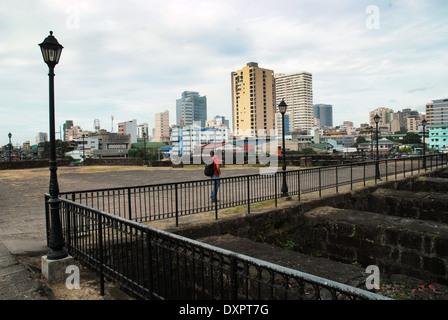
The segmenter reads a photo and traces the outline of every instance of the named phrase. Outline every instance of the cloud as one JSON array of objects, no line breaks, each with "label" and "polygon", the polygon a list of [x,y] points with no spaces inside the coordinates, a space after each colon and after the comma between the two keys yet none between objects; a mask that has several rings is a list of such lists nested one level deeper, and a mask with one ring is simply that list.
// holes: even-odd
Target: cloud
[{"label": "cloud", "polygon": [[[95,117],[109,130],[110,116],[114,115],[115,123],[132,119],[154,126],[154,113],[169,109],[173,124],[175,119],[175,102],[184,90],[193,90],[207,96],[209,118],[219,113],[231,119],[230,73],[243,67],[250,61],[258,62],[261,67],[284,73],[307,71],[312,73],[314,102],[334,104],[334,124],[350,119],[357,124],[368,121],[368,111],[380,105],[390,106],[393,99],[395,109],[420,107],[431,100],[446,96],[447,73],[443,69],[448,57],[447,24],[448,1],[404,0],[400,1],[364,0],[278,0],[274,2],[265,0],[225,1],[174,0],[170,1],[66,0],[3,0],[0,9],[0,26],[3,38],[0,50],[0,112],[3,124],[0,128],[0,143],[5,142],[10,129],[18,141],[32,140],[38,131],[48,131],[48,76],[38,46],[51,30],[64,48],[60,63],[55,70],[57,124],[76,118],[75,124],[91,130]],[[367,16],[365,10],[371,4],[379,7],[380,29],[368,30],[365,24]]]},{"label": "cloud", "polygon": [[409,93],[421,92],[426,91],[432,88],[423,87],[421,88],[417,88],[406,91]]}]

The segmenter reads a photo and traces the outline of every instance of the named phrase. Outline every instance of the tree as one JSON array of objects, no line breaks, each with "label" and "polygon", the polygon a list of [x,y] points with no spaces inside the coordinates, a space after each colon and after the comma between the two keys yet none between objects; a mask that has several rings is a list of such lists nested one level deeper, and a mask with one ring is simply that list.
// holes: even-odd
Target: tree
[{"label": "tree", "polygon": [[419,135],[413,132],[409,132],[405,134],[407,135],[402,139],[403,144],[420,144],[422,143],[421,139]]},{"label": "tree", "polygon": [[[159,148],[166,146],[166,144],[165,143],[157,142],[149,142],[147,143],[146,144],[146,155],[147,159],[153,161],[158,159]],[[144,158],[145,149],[144,142],[139,142],[131,144],[131,148],[128,151],[128,156],[131,158]]]},{"label": "tree", "polygon": [[356,143],[359,144],[367,142],[366,138],[362,136],[359,136],[358,138],[357,136]]},{"label": "tree", "polygon": [[[62,158],[65,153],[71,150],[73,150],[69,147],[69,143],[65,141],[57,140],[55,142],[57,158]],[[43,150],[40,155],[41,160],[42,159],[46,159],[50,158],[50,143],[51,142],[48,141],[44,142],[44,146]]]}]

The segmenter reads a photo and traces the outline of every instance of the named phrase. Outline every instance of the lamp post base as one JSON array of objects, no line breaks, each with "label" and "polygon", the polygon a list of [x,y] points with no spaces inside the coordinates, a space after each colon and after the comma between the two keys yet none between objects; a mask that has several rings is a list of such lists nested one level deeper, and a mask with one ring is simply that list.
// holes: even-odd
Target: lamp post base
[{"label": "lamp post base", "polygon": [[49,253],[47,255],[47,259],[50,260],[58,260],[66,258],[68,255],[68,254],[64,248],[60,249],[51,249]]},{"label": "lamp post base", "polygon": [[66,268],[70,265],[74,265],[75,263],[74,258],[70,256],[65,257],[57,260],[50,259],[47,254],[47,256],[42,256],[41,261],[41,268],[43,276],[48,280],[57,283],[62,283],[66,281],[67,277]]}]

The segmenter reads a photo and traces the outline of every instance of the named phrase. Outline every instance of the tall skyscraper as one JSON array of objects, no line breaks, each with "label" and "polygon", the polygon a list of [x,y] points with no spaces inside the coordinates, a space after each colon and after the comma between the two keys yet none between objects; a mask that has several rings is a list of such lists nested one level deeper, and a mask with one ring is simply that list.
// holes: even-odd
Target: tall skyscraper
[{"label": "tall skyscraper", "polygon": [[440,99],[436,100],[432,100],[432,102],[426,104],[426,117],[427,125],[428,127],[435,124],[439,125],[444,124],[448,124],[448,99]]},{"label": "tall skyscraper", "polygon": [[314,118],[318,118],[320,121],[320,126],[323,127],[333,127],[333,114],[332,105],[326,104],[317,104],[313,105],[313,116]]},{"label": "tall skyscraper", "polygon": [[155,143],[156,142],[169,142],[170,140],[169,118],[169,111],[167,110],[165,111],[160,113],[156,113],[155,115],[155,119],[154,134],[153,134]]},{"label": "tall skyscraper", "polygon": [[63,125],[63,140],[66,141],[67,141],[66,137],[66,133],[65,133],[67,129],[70,129],[73,125],[73,120],[66,120],[64,124]]},{"label": "tall skyscraper", "polygon": [[308,72],[296,72],[298,73],[286,74],[279,73],[274,75],[275,81],[275,87],[276,105],[277,107],[283,98],[288,106],[287,113],[289,115],[290,127],[290,132],[310,131],[313,126],[313,102],[312,79],[312,74]]},{"label": "tall skyscraper", "polygon": [[185,125],[193,125],[193,122],[199,121],[201,126],[201,127],[205,127],[205,122],[207,119],[207,101],[206,96],[200,96],[198,92],[188,91],[183,91],[181,99],[176,99],[176,125],[180,125],[182,120]]},{"label": "tall skyscraper", "polygon": [[274,81],[273,70],[259,68],[257,62],[250,62],[240,70],[231,73],[232,103],[232,118],[234,134],[238,135],[259,136],[269,135],[274,128],[275,100]]}]

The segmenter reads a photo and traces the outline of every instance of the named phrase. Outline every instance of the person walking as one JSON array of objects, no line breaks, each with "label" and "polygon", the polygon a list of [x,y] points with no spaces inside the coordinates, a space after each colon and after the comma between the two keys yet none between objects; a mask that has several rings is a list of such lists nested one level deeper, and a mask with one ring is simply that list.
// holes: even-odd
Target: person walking
[{"label": "person walking", "polygon": [[211,197],[212,201],[215,202],[217,201],[217,193],[219,189],[220,182],[219,178],[221,174],[220,165],[220,160],[218,156],[214,154],[214,150],[213,149],[210,153],[211,159],[214,165],[214,171],[212,176],[210,178],[214,180],[213,187]]}]

